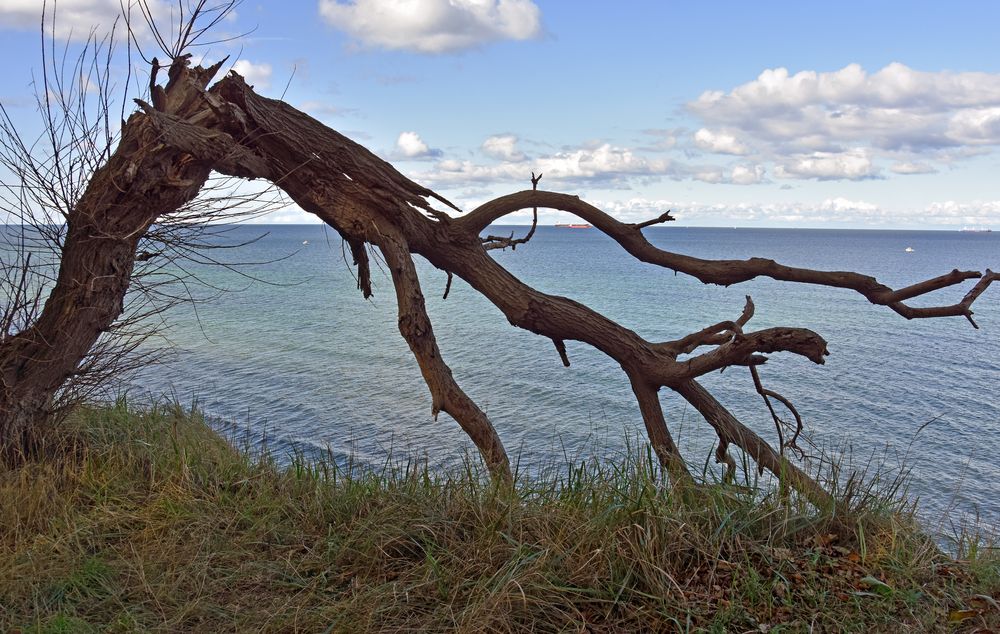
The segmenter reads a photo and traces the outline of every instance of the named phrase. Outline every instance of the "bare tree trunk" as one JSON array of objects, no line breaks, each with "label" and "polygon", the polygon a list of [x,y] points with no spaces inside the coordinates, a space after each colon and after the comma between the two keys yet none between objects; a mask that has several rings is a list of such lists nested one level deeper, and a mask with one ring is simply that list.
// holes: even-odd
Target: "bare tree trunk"
[{"label": "bare tree trunk", "polygon": [[[176,210],[196,197],[212,169],[212,163],[197,159],[187,152],[159,143],[159,134],[148,114],[136,113],[124,126],[120,143],[105,165],[95,172],[78,204],[69,212],[68,229],[57,278],[38,320],[17,335],[7,338],[0,347],[0,455],[15,455],[30,446],[51,412],[49,407],[62,385],[74,374],[101,334],[107,331],[121,314],[135,263],[136,245],[157,218]],[[172,79],[164,92],[174,116],[200,106],[200,94],[217,69],[188,69],[184,60],[171,71]]]}]

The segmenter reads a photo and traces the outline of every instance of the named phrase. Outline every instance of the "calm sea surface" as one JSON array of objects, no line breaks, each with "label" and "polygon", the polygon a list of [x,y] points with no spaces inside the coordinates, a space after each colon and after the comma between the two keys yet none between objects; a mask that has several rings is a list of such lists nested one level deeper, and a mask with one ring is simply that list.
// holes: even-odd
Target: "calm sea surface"
[{"label": "calm sea surface", "polygon": [[[809,327],[828,339],[831,355],[824,367],[790,355],[776,355],[760,370],[765,384],[796,402],[816,445],[852,449],[854,463],[865,462],[873,452],[891,468],[908,465],[928,519],[939,520],[949,511],[976,512],[989,523],[1000,523],[1000,286],[991,289],[974,308],[981,330],[975,330],[962,318],[907,321],[885,308],[873,306],[854,292],[761,280],[728,288],[703,285],[694,279],[637,262],[598,231],[542,227],[529,244],[495,257],[524,281],[546,292],[575,298],[653,341],[672,339],[739,314],[748,293],[758,307],[751,329],[783,325]],[[274,262],[240,268],[259,282],[217,267],[200,270],[205,281],[233,290],[193,309],[189,306],[173,311],[169,336],[177,351],[169,363],[145,370],[131,389],[132,398],[168,396],[249,429],[281,451],[320,449],[378,464],[388,452],[415,452],[437,465],[455,461],[470,447],[455,422],[443,414],[436,423],[430,417],[430,398],[415,363],[397,329],[393,287],[387,275],[374,268],[375,298],[363,300],[345,260],[339,236],[316,225],[300,226],[241,226],[228,236],[232,241],[267,234],[255,244],[221,254],[232,261]],[[564,369],[550,341],[511,327],[499,311],[457,278],[447,301],[441,299],[446,276],[419,258],[418,265],[440,346],[461,385],[488,412],[510,452],[528,467],[554,457],[610,456],[623,449],[626,432],[641,430],[641,419],[624,374],[614,362],[586,345],[566,341],[572,366]],[[1000,233],[682,228],[647,229],[650,240],[663,248],[708,258],[772,257],[786,264],[823,269],[854,269],[896,287],[958,269],[1000,268]],[[775,431],[745,368],[705,377],[704,383],[741,418],[769,439]],[[667,419],[690,461],[702,464],[712,447],[713,433],[678,397],[665,390],[661,395]],[[972,285],[966,284],[914,302],[953,303]]]}]

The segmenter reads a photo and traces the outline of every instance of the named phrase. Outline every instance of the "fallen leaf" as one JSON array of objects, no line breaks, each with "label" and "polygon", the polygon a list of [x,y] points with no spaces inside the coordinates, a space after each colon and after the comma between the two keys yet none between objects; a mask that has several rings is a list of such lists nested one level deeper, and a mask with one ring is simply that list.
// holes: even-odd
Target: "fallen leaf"
[{"label": "fallen leaf", "polygon": [[893,594],[893,590],[892,587],[875,577],[871,576],[866,576],[859,580],[859,583],[870,587],[872,591],[882,596],[889,596]]},{"label": "fallen leaf", "polygon": [[972,610],[967,609],[963,610],[954,610],[949,613],[948,621],[952,623],[956,623],[964,621],[968,619],[973,618],[980,613],[976,610]]}]

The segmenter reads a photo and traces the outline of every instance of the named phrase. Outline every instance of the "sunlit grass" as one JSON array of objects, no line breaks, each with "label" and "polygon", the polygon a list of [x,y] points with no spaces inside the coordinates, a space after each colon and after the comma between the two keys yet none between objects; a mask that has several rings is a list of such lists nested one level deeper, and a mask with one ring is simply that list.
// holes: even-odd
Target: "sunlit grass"
[{"label": "sunlit grass", "polygon": [[681,500],[662,479],[648,447],[635,446],[614,460],[557,464],[517,478],[513,489],[492,484],[473,459],[453,471],[434,471],[418,460],[387,461],[377,468],[295,455],[280,464],[265,452],[234,449],[196,415],[174,406],[136,412],[121,404],[78,411],[47,456],[0,471],[0,631],[313,631],[959,631],[1000,625],[1000,563],[991,536],[971,526],[955,537],[956,551],[949,556],[919,528],[900,479],[881,480],[877,473],[839,479],[840,512],[821,512],[758,481],[754,470],[744,470],[741,487],[710,482]]}]

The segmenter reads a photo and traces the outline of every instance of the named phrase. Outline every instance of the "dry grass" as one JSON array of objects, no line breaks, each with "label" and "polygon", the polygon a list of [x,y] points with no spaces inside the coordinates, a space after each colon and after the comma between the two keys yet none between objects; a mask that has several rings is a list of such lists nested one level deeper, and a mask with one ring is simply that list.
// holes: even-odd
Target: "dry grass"
[{"label": "dry grass", "polygon": [[261,631],[709,631],[967,631],[1000,626],[1000,564],[995,551],[977,537],[958,559],[944,555],[919,529],[901,504],[871,492],[845,514],[834,516],[759,490],[707,485],[694,504],[675,499],[659,479],[647,451],[620,462],[572,465],[520,480],[512,491],[494,487],[472,466],[442,475],[412,464],[374,471],[338,468],[330,462],[294,460],[289,467],[233,449],[196,416],[171,407],[136,413],[122,405],[78,411],[53,455],[0,471],[0,632]]}]

